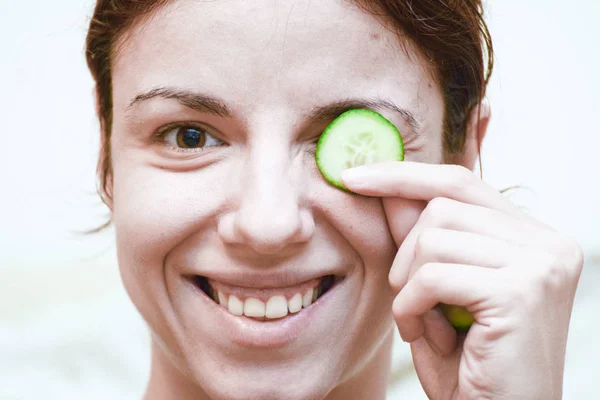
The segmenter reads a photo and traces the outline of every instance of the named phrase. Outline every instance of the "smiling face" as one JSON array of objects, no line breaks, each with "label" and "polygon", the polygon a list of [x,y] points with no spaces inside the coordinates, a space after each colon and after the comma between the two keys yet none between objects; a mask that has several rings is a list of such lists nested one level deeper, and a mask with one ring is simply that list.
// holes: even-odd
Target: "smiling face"
[{"label": "smiling face", "polygon": [[[369,15],[342,1],[310,1],[197,2],[180,0],[166,6],[130,30],[124,38],[112,68],[114,112],[112,150],[114,181],[112,215],[116,231],[119,263],[126,290],[153,331],[153,368],[150,386],[156,396],[161,387],[175,398],[188,396],[235,399],[252,398],[322,399],[356,387],[384,387],[393,323],[391,312],[392,293],[386,278],[397,249],[388,228],[380,199],[348,194],[327,184],[317,169],[314,158],[315,145],[322,130],[339,114],[351,108],[373,108],[395,124],[404,135],[406,160],[440,163],[443,159],[441,138],[443,103],[438,87],[416,54],[407,55],[396,36]],[[407,218],[407,226],[414,224],[414,218]]]}]

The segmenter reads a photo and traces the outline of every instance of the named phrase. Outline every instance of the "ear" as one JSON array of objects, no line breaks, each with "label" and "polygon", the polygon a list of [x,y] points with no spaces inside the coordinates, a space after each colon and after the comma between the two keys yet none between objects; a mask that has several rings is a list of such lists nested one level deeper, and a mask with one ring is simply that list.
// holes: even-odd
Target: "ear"
[{"label": "ear", "polygon": [[477,160],[480,156],[481,145],[485,137],[491,117],[491,110],[488,102],[484,99],[481,103],[472,110],[467,127],[465,142],[462,152],[453,156],[452,163],[464,166],[466,168],[473,171]]}]

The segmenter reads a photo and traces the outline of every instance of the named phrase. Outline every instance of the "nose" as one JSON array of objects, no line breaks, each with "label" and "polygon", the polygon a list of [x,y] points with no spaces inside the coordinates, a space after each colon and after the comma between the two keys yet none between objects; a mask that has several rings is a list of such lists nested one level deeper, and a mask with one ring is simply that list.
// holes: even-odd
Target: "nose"
[{"label": "nose", "polygon": [[224,216],[219,222],[220,235],[225,243],[245,245],[257,253],[268,255],[281,253],[309,240],[314,232],[314,221],[309,209],[301,207],[302,184],[293,177],[291,157],[287,151],[262,151],[256,155],[248,158],[242,167],[239,191],[235,193],[237,206],[234,211]]}]

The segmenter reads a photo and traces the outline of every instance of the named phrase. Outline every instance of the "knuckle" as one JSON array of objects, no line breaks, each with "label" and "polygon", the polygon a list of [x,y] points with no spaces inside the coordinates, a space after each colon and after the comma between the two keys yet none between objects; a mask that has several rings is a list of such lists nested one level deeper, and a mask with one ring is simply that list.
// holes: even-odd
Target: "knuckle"
[{"label": "knuckle", "polygon": [[415,247],[415,255],[422,255],[428,253],[435,245],[438,240],[438,230],[435,228],[425,228],[419,235],[416,242]]},{"label": "knuckle", "polygon": [[533,257],[533,266],[530,270],[530,275],[538,288],[546,293],[560,293],[570,281],[567,269],[561,258],[554,253],[542,252],[537,252]]},{"label": "knuckle", "polygon": [[451,177],[448,181],[448,190],[452,193],[465,190],[465,188],[471,186],[474,182],[475,176],[472,171],[460,165],[449,165],[450,175]]},{"label": "knuckle", "polygon": [[579,278],[583,268],[584,262],[584,253],[580,245],[574,238],[566,236],[561,236],[554,247],[554,251],[549,261],[548,260],[549,265],[561,265],[567,278],[571,281],[577,281]]},{"label": "knuckle", "polygon": [[451,206],[451,200],[447,198],[441,197],[434,197],[428,204],[424,211],[425,218],[429,224],[434,225],[441,225],[441,223],[445,218],[448,215],[449,209]]},{"label": "knuckle", "polygon": [[547,262],[545,268],[543,268],[541,275],[541,281],[545,289],[554,292],[561,291],[570,280],[565,266],[559,258],[555,257],[551,257],[551,261]]},{"label": "knuckle", "polygon": [[440,278],[437,276],[434,263],[425,263],[419,270],[415,275],[416,280],[423,291],[431,291],[435,289],[436,283]]},{"label": "knuckle", "polygon": [[388,275],[388,281],[391,287],[395,293],[400,292],[402,288],[406,285],[408,277],[406,273],[400,272],[397,268],[396,270],[393,265]]},{"label": "knuckle", "polygon": [[402,308],[402,303],[396,300],[395,299],[392,305],[392,313],[395,319],[402,319],[405,315],[405,311],[403,307]]},{"label": "knuckle", "polygon": [[584,253],[582,248],[578,242],[574,238],[568,237],[565,240],[565,247],[563,253],[566,261],[565,263],[568,268],[572,273],[573,277],[574,278],[578,279],[580,275],[583,268],[584,262]]}]

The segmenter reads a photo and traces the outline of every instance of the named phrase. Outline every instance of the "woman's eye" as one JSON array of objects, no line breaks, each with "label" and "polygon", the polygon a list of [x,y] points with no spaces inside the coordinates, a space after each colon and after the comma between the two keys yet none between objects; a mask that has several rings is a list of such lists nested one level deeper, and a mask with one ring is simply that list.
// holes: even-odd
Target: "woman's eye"
[{"label": "woman's eye", "polygon": [[180,127],[176,127],[169,130],[164,133],[164,141],[174,147],[180,149],[199,149],[207,147],[221,145],[223,142],[215,138],[202,129],[197,127],[189,126],[182,126]]}]

